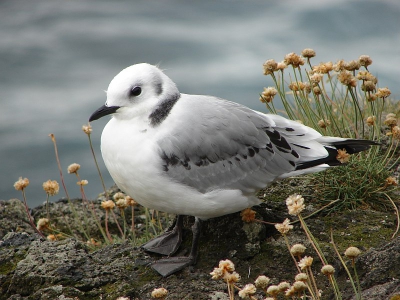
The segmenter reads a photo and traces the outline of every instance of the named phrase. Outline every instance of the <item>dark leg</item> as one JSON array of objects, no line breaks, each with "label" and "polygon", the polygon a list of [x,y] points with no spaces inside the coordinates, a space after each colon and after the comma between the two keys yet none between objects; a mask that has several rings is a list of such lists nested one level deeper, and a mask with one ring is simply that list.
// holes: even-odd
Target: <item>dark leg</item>
[{"label": "dark leg", "polygon": [[194,265],[196,263],[198,252],[198,247],[201,229],[201,219],[196,218],[193,226],[192,227],[193,237],[191,251],[188,257],[170,257],[163,259],[161,259],[152,264],[152,268],[158,272],[161,275],[165,277],[170,275],[190,265]]},{"label": "dark leg", "polygon": [[183,219],[183,215],[177,215],[175,226],[172,229],[142,245],[141,248],[147,251],[156,253],[164,255],[173,255],[178,249],[182,241]]}]

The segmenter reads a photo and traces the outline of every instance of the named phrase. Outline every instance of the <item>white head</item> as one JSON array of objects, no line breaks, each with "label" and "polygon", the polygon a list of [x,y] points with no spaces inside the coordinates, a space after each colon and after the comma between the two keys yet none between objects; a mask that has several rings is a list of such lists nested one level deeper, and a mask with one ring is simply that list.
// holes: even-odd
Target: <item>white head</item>
[{"label": "white head", "polygon": [[107,92],[107,100],[104,106],[103,106],[93,113],[89,120],[92,121],[112,113],[117,118],[125,119],[145,114],[149,115],[154,110],[156,106],[164,101],[175,97],[179,97],[180,94],[174,82],[157,67],[146,63],[141,63],[126,68],[116,75],[110,83]]}]

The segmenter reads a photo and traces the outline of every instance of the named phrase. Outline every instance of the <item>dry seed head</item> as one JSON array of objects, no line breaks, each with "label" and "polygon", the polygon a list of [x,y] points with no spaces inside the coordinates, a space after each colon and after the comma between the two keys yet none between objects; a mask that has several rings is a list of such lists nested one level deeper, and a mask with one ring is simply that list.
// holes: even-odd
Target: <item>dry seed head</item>
[{"label": "dry seed head", "polygon": [[250,208],[245,208],[240,214],[244,222],[249,223],[253,222],[255,219],[256,212]]},{"label": "dry seed head", "polygon": [[231,273],[226,272],[223,277],[226,282],[231,283],[235,283],[239,281],[240,279],[240,275],[236,272],[235,271]]},{"label": "dry seed head", "polygon": [[69,174],[71,174],[75,173],[80,169],[80,165],[76,163],[72,163],[74,164],[69,165],[67,170]]},{"label": "dry seed head", "polygon": [[153,290],[151,294],[151,297],[158,299],[162,299],[166,297],[168,293],[168,291],[164,288],[157,288]]},{"label": "dry seed head", "polygon": [[282,223],[275,224],[275,228],[283,235],[288,233],[289,231],[289,230],[293,229],[293,225],[290,225],[290,220],[286,218]]},{"label": "dry seed head", "polygon": [[304,199],[301,195],[295,194],[293,194],[286,199],[286,204],[290,215],[297,215],[302,211],[303,211],[305,207],[304,203]]},{"label": "dry seed head", "polygon": [[106,210],[109,210],[114,208],[115,207],[115,203],[111,200],[106,200],[108,201],[102,201],[101,203],[101,207]]},{"label": "dry seed head", "polygon": [[283,61],[278,63],[277,64],[276,71],[280,71],[279,70],[283,72],[284,69],[287,68],[287,64]]},{"label": "dry seed head", "polygon": [[301,269],[302,270],[303,270],[311,266],[313,261],[313,258],[308,256],[304,256],[306,257],[302,258],[298,264]]},{"label": "dry seed head", "polygon": [[225,271],[229,272],[233,272],[235,270],[235,266],[234,266],[233,262],[227,259],[225,260],[221,260],[219,263],[219,268],[225,272]]},{"label": "dry seed head", "polygon": [[116,204],[116,206],[120,209],[124,209],[128,207],[129,205],[126,200],[125,198],[121,198],[117,200],[115,204]]},{"label": "dry seed head", "polygon": [[284,63],[288,65],[292,65],[294,68],[298,68],[299,66],[304,65],[304,60],[298,55],[292,52],[292,53],[287,54],[284,58]]},{"label": "dry seed head", "polygon": [[278,288],[280,292],[284,292],[290,288],[290,284],[288,282],[284,281],[285,282],[282,282],[278,284]]},{"label": "dry seed head", "polygon": [[339,72],[345,70],[346,63],[342,58],[341,60],[337,61],[335,65],[333,67],[334,71]]},{"label": "dry seed head", "polygon": [[382,98],[386,98],[391,95],[391,91],[386,87],[384,88],[378,88],[376,95],[377,97]]},{"label": "dry seed head", "polygon": [[305,273],[300,273],[295,276],[295,281],[301,281],[306,282],[308,279],[308,275]]},{"label": "dry seed head", "polygon": [[293,286],[292,286],[285,292],[285,296],[287,297],[291,297],[295,296],[296,292]]},{"label": "dry seed head", "polygon": [[338,149],[337,151],[338,153],[336,157],[337,160],[342,163],[346,163],[348,162],[350,158],[350,153],[349,155],[345,149]]},{"label": "dry seed head", "polygon": [[331,62],[327,62],[325,63],[320,63],[319,65],[315,66],[313,66],[313,72],[317,73],[326,74],[333,70],[333,63]]},{"label": "dry seed head", "polygon": [[330,125],[331,125],[331,124],[330,120],[324,120],[322,119],[318,121],[318,125],[319,127],[324,129]]},{"label": "dry seed head", "polygon": [[48,229],[50,224],[49,219],[45,218],[40,218],[37,223],[37,229],[40,231],[47,229]]},{"label": "dry seed head", "polygon": [[[130,300],[130,298],[126,297],[119,297],[115,300]],[[73,298],[76,299],[78,298]]]},{"label": "dry seed head", "polygon": [[242,288],[244,289],[240,290],[238,294],[240,298],[245,298],[255,294],[256,292],[256,287],[252,284],[247,284]]},{"label": "dry seed head", "polygon": [[384,124],[390,127],[396,126],[397,124],[397,119],[395,114],[388,114],[385,119]]},{"label": "dry seed head", "polygon": [[393,126],[391,129],[391,132],[392,136],[396,139],[400,139],[400,127],[396,125],[397,126]]},{"label": "dry seed head", "polygon": [[334,267],[331,265],[324,265],[321,269],[322,274],[329,276],[329,275],[333,275],[335,271]]},{"label": "dry seed head", "polygon": [[224,275],[224,273],[222,269],[220,268],[214,268],[214,270],[209,274],[213,277],[211,278],[217,280],[222,278]]},{"label": "dry seed head", "polygon": [[313,89],[314,94],[316,95],[320,95],[321,94],[321,90],[318,86],[314,86]]},{"label": "dry seed head", "polygon": [[364,81],[362,85],[361,86],[361,90],[368,92],[370,92],[374,91],[376,87],[374,82],[370,81]]},{"label": "dry seed head", "polygon": [[14,188],[17,190],[22,190],[26,188],[29,184],[29,180],[26,178],[19,177],[19,180],[14,183]]},{"label": "dry seed head", "polygon": [[316,73],[310,76],[310,80],[314,85],[317,84],[322,81],[324,75],[320,73]]},{"label": "dry seed head", "polygon": [[113,195],[113,199],[116,201],[120,199],[125,199],[126,195],[125,194],[121,192],[118,192]]},{"label": "dry seed head", "polygon": [[267,87],[269,88],[264,88],[264,89],[261,95],[260,100],[261,102],[266,103],[267,103],[271,102],[277,93],[277,90],[273,87]]},{"label": "dry seed head", "polygon": [[308,48],[304,49],[301,53],[302,56],[306,58],[311,58],[316,56],[316,52],[312,49],[311,48]]},{"label": "dry seed head", "polygon": [[255,281],[255,285],[257,288],[264,289],[267,287],[270,281],[270,277],[269,279],[268,277],[264,275],[260,275],[260,277],[259,275]]},{"label": "dry seed head", "polygon": [[131,197],[130,196],[126,196],[125,198],[129,206],[135,206],[139,204]]},{"label": "dry seed head", "polygon": [[272,285],[268,287],[267,292],[269,294],[273,296],[277,296],[275,295],[279,294],[280,291],[277,285]]},{"label": "dry seed head", "polygon": [[59,185],[57,181],[47,180],[49,181],[44,182],[43,184],[43,188],[46,193],[50,196],[54,196],[54,195],[58,194],[59,190]]},{"label": "dry seed head", "polygon": [[366,67],[372,64],[372,58],[371,60],[370,56],[366,55],[362,55],[359,57],[359,61],[360,65]]},{"label": "dry seed head", "polygon": [[55,235],[53,234],[48,235],[46,238],[48,241],[56,241],[57,239]]},{"label": "dry seed head", "polygon": [[291,82],[289,85],[289,89],[293,91],[297,91],[304,90],[306,86],[305,85],[303,82]]},{"label": "dry seed head", "polygon": [[88,184],[88,180],[81,180],[77,182],[77,185],[84,186]]},{"label": "dry seed head", "polygon": [[368,102],[372,102],[376,100],[377,98],[376,94],[368,93],[367,92],[366,99]]},{"label": "dry seed head", "polygon": [[388,177],[387,179],[386,177],[385,184],[386,186],[393,185],[397,186],[398,184],[398,182],[396,178],[394,177]]},{"label": "dry seed head", "polygon": [[268,75],[273,73],[273,72],[277,70],[277,64],[274,59],[270,59],[266,61],[265,61],[263,65],[264,75]]},{"label": "dry seed head", "polygon": [[345,70],[352,71],[359,70],[359,69],[361,66],[359,61],[354,60],[347,62],[344,66]]},{"label": "dry seed head", "polygon": [[357,257],[361,254],[361,251],[356,247],[350,247],[348,248],[347,248],[344,254],[349,258],[353,259]]},{"label": "dry seed head", "polygon": [[341,71],[338,75],[337,77],[338,79],[343,85],[348,86],[352,86],[354,87],[357,83],[354,76],[348,71]]},{"label": "dry seed head", "polygon": [[307,286],[304,282],[300,281],[296,281],[293,285],[293,289],[297,292],[301,292],[305,290],[307,287]]},{"label": "dry seed head", "polygon": [[369,126],[373,126],[375,124],[376,118],[375,116],[369,116],[366,121],[367,125]]},{"label": "dry seed head", "polygon": [[88,135],[90,135],[92,132],[92,128],[90,124],[86,125],[83,125],[82,127],[82,131]]},{"label": "dry seed head", "polygon": [[300,244],[296,244],[291,247],[290,252],[295,256],[299,256],[303,254],[304,254],[304,253],[306,249],[306,247],[304,245]]}]

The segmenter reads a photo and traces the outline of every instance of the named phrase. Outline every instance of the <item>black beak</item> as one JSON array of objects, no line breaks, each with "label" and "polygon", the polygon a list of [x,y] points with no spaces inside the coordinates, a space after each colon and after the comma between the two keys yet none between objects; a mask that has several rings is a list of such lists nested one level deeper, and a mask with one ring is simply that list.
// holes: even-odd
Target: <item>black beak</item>
[{"label": "black beak", "polygon": [[109,107],[105,105],[103,105],[92,114],[89,119],[89,122],[91,122],[98,119],[102,117],[116,112],[120,107],[118,106],[111,106]]}]

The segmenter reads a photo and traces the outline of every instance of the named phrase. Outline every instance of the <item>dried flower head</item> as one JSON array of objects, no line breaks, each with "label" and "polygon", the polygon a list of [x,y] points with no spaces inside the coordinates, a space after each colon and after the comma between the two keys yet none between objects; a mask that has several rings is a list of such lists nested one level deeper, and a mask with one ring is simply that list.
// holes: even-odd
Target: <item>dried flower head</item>
[{"label": "dried flower head", "polygon": [[318,125],[319,127],[324,129],[331,125],[331,124],[330,120],[324,119],[326,120],[322,119],[318,121]]},{"label": "dried flower head", "polygon": [[88,184],[88,180],[81,180],[77,182],[77,185],[84,186]]},{"label": "dried flower head", "polygon": [[297,215],[302,211],[303,211],[305,207],[304,203],[304,199],[301,195],[295,194],[293,194],[286,199],[286,204],[290,215]]},{"label": "dried flower head", "polygon": [[386,186],[393,185],[397,186],[398,184],[398,182],[396,178],[391,176],[387,178],[386,177],[385,184]]},{"label": "dried flower head", "polygon": [[366,120],[366,122],[368,126],[372,126],[374,125],[376,120],[376,116],[369,116]]},{"label": "dried flower head", "polygon": [[132,197],[128,196],[125,197],[127,203],[128,203],[129,206],[137,206],[138,204]]},{"label": "dried flower head", "polygon": [[307,287],[307,286],[304,282],[300,281],[296,281],[293,285],[293,289],[297,292],[301,292],[305,290]]},{"label": "dried flower head", "polygon": [[300,82],[291,82],[289,85],[289,89],[293,91],[299,91],[304,90],[306,86],[305,85],[304,83],[299,81]]},{"label": "dried flower head", "polygon": [[106,200],[108,201],[102,201],[101,203],[101,207],[106,210],[109,210],[114,208],[115,206],[115,205],[114,201],[110,200]]},{"label": "dried flower head", "polygon": [[69,165],[67,170],[69,174],[71,174],[75,173],[80,169],[80,165],[76,163],[72,163],[74,164]]},{"label": "dried flower head", "polygon": [[19,177],[19,180],[14,183],[14,188],[17,190],[22,190],[26,188],[29,184],[29,180],[26,178]]},{"label": "dried flower head", "polygon": [[264,275],[261,275],[260,277],[259,275],[255,281],[255,286],[258,288],[262,289],[266,289],[266,288],[268,285],[270,281],[270,278]]},{"label": "dried flower head", "polygon": [[347,71],[341,71],[338,75],[337,77],[338,79],[343,85],[353,87],[357,86],[357,82],[356,79],[351,72]]},{"label": "dried flower head", "polygon": [[374,91],[376,87],[374,82],[370,81],[364,81],[362,85],[361,84],[361,89],[366,92],[370,92]]},{"label": "dried flower head", "polygon": [[391,91],[386,87],[384,88],[378,88],[376,95],[379,98],[384,98],[382,99],[389,97],[391,95]]},{"label": "dried flower head", "polygon": [[126,195],[125,194],[121,192],[118,192],[114,194],[113,197],[114,201],[116,201],[120,199],[125,199]]},{"label": "dried flower head", "polygon": [[384,123],[386,125],[390,127],[396,126],[397,124],[397,119],[395,114],[391,113],[389,113],[386,117]]},{"label": "dried flower head", "polygon": [[240,280],[240,276],[237,272],[233,271],[232,273],[226,272],[223,277],[226,282],[231,283],[235,283],[239,281]]},{"label": "dried flower head", "polygon": [[336,157],[337,160],[342,163],[347,163],[350,159],[350,153],[349,155],[345,149],[337,149],[338,153]]},{"label": "dried flower head", "polygon": [[268,287],[267,292],[269,294],[273,296],[274,296],[278,295],[280,291],[277,285],[272,285]]},{"label": "dried flower head", "polygon": [[304,65],[304,61],[302,57],[300,56],[292,52],[292,53],[287,54],[284,58],[284,63],[288,65],[292,65],[294,68],[298,68],[299,66]]},{"label": "dried flower head", "polygon": [[[115,300],[130,300],[130,298],[126,297],[121,297],[123,296],[119,297]],[[77,299],[76,297],[75,299]]]},{"label": "dried flower head", "polygon": [[270,59],[266,61],[265,61],[263,65],[264,75],[268,75],[273,73],[273,72],[277,70],[277,64],[274,59]]},{"label": "dried flower head", "polygon": [[251,296],[255,294],[256,292],[256,287],[252,284],[246,284],[243,288],[243,289],[239,291],[238,296],[243,299]]},{"label": "dried flower head", "polygon": [[254,221],[255,219],[256,212],[250,208],[245,208],[240,214],[242,218],[243,221],[249,223]]},{"label": "dried flower head", "polygon": [[162,299],[166,297],[168,293],[168,291],[164,288],[157,288],[153,290],[151,294],[151,297],[158,299]]},{"label": "dried flower head", "polygon": [[391,129],[391,133],[393,137],[393,138],[398,139],[400,139],[400,127],[396,125],[397,126],[393,126]]},{"label": "dried flower head", "polygon": [[361,66],[367,67],[372,64],[372,58],[371,60],[370,56],[366,55],[361,55],[359,58],[359,62]]},{"label": "dried flower head", "polygon": [[211,278],[217,280],[223,278],[224,274],[223,270],[220,268],[214,268],[214,270],[209,274],[213,277]]},{"label": "dried flower head", "polygon": [[306,58],[311,58],[316,56],[316,52],[312,49],[311,48],[308,48],[304,49],[301,53],[302,56]]},{"label": "dried flower head", "polygon": [[59,185],[57,181],[53,180],[49,180],[43,183],[43,188],[46,193],[50,196],[54,196],[54,195],[58,194],[59,190]]},{"label": "dried flower head", "polygon": [[277,90],[273,87],[267,87],[269,88],[264,88],[264,89],[261,95],[260,100],[261,102],[266,103],[267,103],[271,102],[277,93]]},{"label": "dried flower head", "polygon": [[366,95],[366,99],[368,102],[372,102],[376,100],[377,98],[376,94],[371,93],[367,93]]},{"label": "dried flower head", "polygon": [[290,288],[290,284],[288,282],[284,281],[285,282],[282,282],[278,284],[278,288],[280,292],[284,292]]},{"label": "dried flower head", "polygon": [[359,70],[359,69],[361,66],[359,62],[360,61],[352,60],[348,62],[344,65],[345,70],[352,71]]},{"label": "dried flower head", "polygon": [[90,124],[86,125],[84,125],[82,126],[82,130],[85,134],[90,135],[92,132],[92,128]]},{"label": "dried flower head", "polygon": [[219,263],[219,268],[225,272],[233,272],[235,270],[235,266],[234,266],[233,262],[227,259],[225,260],[221,260]]},{"label": "dried flower head", "polygon": [[299,256],[303,255],[306,249],[307,248],[303,245],[301,244],[296,244],[291,247],[290,252],[295,256]]},{"label": "dried flower head", "polygon": [[49,225],[50,225],[49,219],[45,218],[40,218],[37,223],[37,229],[40,231],[44,230],[49,229]]},{"label": "dried flower head", "polygon": [[334,274],[335,270],[333,266],[328,264],[329,265],[324,265],[321,269],[321,273],[328,276]]},{"label": "dried flower head", "polygon": [[337,60],[336,65],[335,63],[333,67],[334,71],[339,72],[345,70],[346,62],[342,59],[338,61]]},{"label": "dried flower head", "polygon": [[46,239],[49,241],[56,241],[57,240],[56,235],[52,234],[48,234],[50,235],[47,235]]},{"label": "dried flower head", "polygon": [[361,254],[361,251],[356,247],[350,247],[348,248],[347,248],[344,254],[349,258],[353,259],[357,257]]},{"label": "dried flower head", "polygon": [[[285,296],[288,297],[292,297],[296,295],[296,291],[295,291],[293,286],[292,286],[285,292]],[[272,298],[272,299],[276,300],[273,298]]]},{"label": "dried flower head", "polygon": [[302,270],[307,269],[305,268],[311,267],[313,260],[313,258],[308,256],[304,256],[306,257],[302,258],[298,264],[301,269]]},{"label": "dried flower head", "polygon": [[305,273],[300,273],[295,276],[295,281],[300,281],[307,282],[308,278],[308,275]]},{"label": "dried flower head", "polygon": [[118,199],[115,204],[116,204],[117,207],[122,210],[128,207],[129,205],[125,198],[120,198],[122,199]]},{"label": "dried flower head", "polygon": [[322,81],[324,75],[320,73],[316,73],[310,76],[310,81],[315,85]]},{"label": "dried flower head", "polygon": [[287,64],[283,61],[278,63],[277,64],[276,71],[282,71],[282,73],[284,69],[287,68]]},{"label": "dried flower head", "polygon": [[318,86],[314,86],[313,89],[313,93],[318,96],[319,95],[322,93],[321,90]]},{"label": "dried flower head", "polygon": [[275,224],[275,228],[283,235],[288,233],[289,231],[289,230],[293,229],[293,225],[290,225],[290,220],[286,218],[282,223]]},{"label": "dried flower head", "polygon": [[328,62],[324,63],[320,63],[319,65],[313,66],[313,72],[316,73],[326,74],[333,70],[333,63],[331,62]]}]

